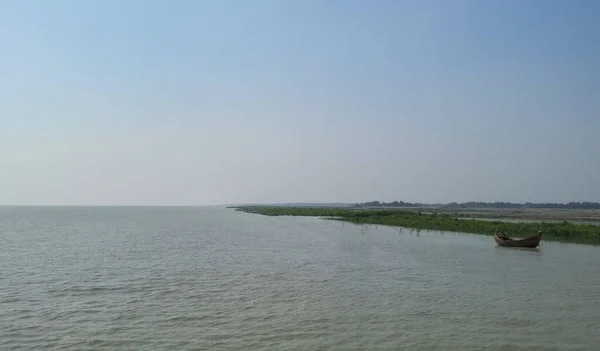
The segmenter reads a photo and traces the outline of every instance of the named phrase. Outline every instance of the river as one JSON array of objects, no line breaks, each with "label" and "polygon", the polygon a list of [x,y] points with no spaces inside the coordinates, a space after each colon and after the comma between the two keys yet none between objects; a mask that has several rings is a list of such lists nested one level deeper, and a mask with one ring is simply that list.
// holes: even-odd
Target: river
[{"label": "river", "polygon": [[536,251],[497,247],[490,236],[422,231],[418,233],[382,226],[362,226],[315,218],[293,217],[264,217],[221,208],[180,207],[0,207],[0,349],[7,350],[465,350],[597,350],[600,343],[600,247],[544,242]]}]

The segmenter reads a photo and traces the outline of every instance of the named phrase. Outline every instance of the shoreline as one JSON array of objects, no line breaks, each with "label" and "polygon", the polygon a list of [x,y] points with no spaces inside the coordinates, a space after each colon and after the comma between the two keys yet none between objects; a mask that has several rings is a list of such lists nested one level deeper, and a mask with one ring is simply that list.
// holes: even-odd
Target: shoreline
[{"label": "shoreline", "polygon": [[[600,245],[600,228],[597,224],[581,223],[574,223],[561,218],[568,218],[572,221],[586,220],[578,216],[548,216],[551,218],[529,217],[492,217],[484,218],[477,212],[478,219],[473,218],[476,211],[469,209],[471,217],[464,217],[466,211],[462,211],[425,208],[380,209],[346,208],[304,207],[254,206],[231,206],[237,211],[253,214],[272,216],[300,216],[319,217],[330,220],[342,221],[357,224],[374,224],[425,230],[447,231],[494,236],[494,232],[504,230],[510,237],[526,237],[534,234],[540,229],[543,233],[542,240],[595,245]],[[549,215],[542,213],[557,210],[545,209],[532,209],[527,215]],[[506,219],[520,220],[512,223]],[[565,210],[569,211],[588,211],[586,210]],[[528,222],[523,219],[537,220]],[[543,220],[553,220],[548,222]]]}]

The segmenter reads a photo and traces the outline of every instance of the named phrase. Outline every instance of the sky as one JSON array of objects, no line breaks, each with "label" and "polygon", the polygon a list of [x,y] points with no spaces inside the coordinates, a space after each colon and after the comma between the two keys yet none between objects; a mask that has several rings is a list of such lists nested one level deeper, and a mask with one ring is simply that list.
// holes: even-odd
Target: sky
[{"label": "sky", "polygon": [[486,201],[537,202],[600,201],[600,20],[600,1],[537,0],[439,1],[356,0],[154,1],[7,0],[0,2],[0,205],[208,205],[240,203],[401,201],[438,202]]}]

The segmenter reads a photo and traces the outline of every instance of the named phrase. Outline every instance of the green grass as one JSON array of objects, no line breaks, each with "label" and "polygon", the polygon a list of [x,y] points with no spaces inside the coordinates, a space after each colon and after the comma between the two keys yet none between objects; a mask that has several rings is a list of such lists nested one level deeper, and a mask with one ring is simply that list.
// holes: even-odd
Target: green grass
[{"label": "green grass", "polygon": [[322,217],[359,224],[377,224],[427,230],[437,230],[492,235],[497,230],[504,230],[508,235],[516,237],[526,237],[534,234],[539,230],[543,231],[543,240],[596,244],[600,244],[600,226],[588,224],[577,224],[566,222],[555,223],[551,222],[531,222],[517,223],[498,221],[467,219],[458,219],[450,214],[428,214],[411,211],[387,210],[371,210],[327,208],[284,207],[265,206],[244,206],[235,208],[239,211],[270,216],[309,216]]}]

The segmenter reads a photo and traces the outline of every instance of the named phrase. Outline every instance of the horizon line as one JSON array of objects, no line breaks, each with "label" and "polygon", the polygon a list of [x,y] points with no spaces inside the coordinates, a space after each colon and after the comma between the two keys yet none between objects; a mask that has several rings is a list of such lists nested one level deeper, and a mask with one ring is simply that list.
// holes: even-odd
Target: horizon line
[{"label": "horizon line", "polygon": [[522,205],[529,204],[559,204],[566,205],[572,203],[583,203],[600,204],[598,201],[580,200],[574,200],[566,202],[536,202],[530,201],[522,202],[500,201],[467,201],[459,202],[455,201],[447,202],[414,202],[398,200],[386,201],[370,200],[372,201],[354,202],[336,202],[324,201],[320,202],[302,201],[256,202],[225,203],[217,204],[0,204],[0,207],[222,207],[239,206],[262,205],[292,205],[296,204],[313,205],[359,205],[377,201],[381,204],[389,204],[394,202],[417,205],[441,205],[479,203],[482,204],[493,204],[497,203]]}]

